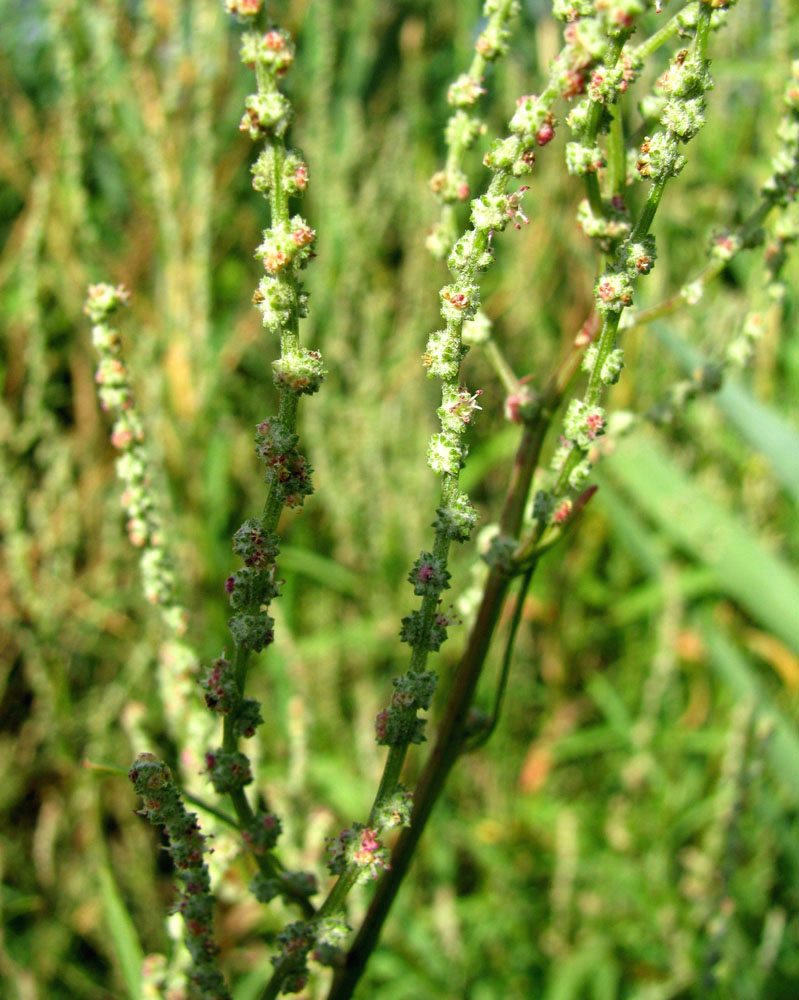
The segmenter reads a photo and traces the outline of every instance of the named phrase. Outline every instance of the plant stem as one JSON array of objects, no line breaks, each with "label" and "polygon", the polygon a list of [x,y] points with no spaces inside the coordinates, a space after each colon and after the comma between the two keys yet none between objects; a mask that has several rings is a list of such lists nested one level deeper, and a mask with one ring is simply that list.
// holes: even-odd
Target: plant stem
[{"label": "plant stem", "polygon": [[497,685],[492,713],[487,725],[478,733],[476,738],[462,748],[462,752],[473,752],[486,744],[495,731],[500,715],[509,676],[515,642],[521,620],[525,599],[532,579],[535,563],[524,572],[518,591],[504,651],[502,661],[499,681]]},{"label": "plant stem", "polygon": [[509,395],[519,391],[519,381],[500,348],[494,339],[490,338],[483,345],[483,350],[489,362],[502,383],[505,392]]},{"label": "plant stem", "polygon": [[[691,280],[687,282],[675,293],[659,303],[630,315],[629,328],[640,326],[671,314],[687,303],[683,290],[693,285],[706,286],[721,274],[730,263],[730,259],[715,259]],[[776,203],[772,199],[763,198],[759,205],[735,231],[744,249]]]},{"label": "plant stem", "polygon": [[[585,175],[586,188],[589,203],[592,213],[598,218],[603,217],[605,213],[597,172],[591,172]],[[595,143],[597,137],[605,106],[600,100],[594,100],[591,105],[586,132],[586,140],[588,144]],[[610,40],[605,58],[605,63],[608,69],[612,69],[617,63],[628,34],[623,34]]]},{"label": "plant stem", "polygon": [[[383,924],[410,864],[416,846],[453,765],[461,752],[465,722],[512,576],[496,564],[489,573],[480,607],[450,693],[435,745],[416,788],[410,826],[403,829],[392,852],[390,868],[381,879],[372,902],[346,958],[345,964],[336,974],[327,1000],[346,1000],[350,997],[377,942]],[[501,534],[518,537],[533,475],[557,402],[557,387],[554,378],[544,396],[545,402],[537,424],[525,429],[516,454],[500,525]],[[532,578],[533,566],[528,572]]]},{"label": "plant stem", "polygon": [[691,6],[687,4],[683,10],[672,16],[670,20],[644,42],[633,49],[633,55],[635,59],[644,62],[659,48],[681,31],[680,17]]},{"label": "plant stem", "polygon": [[607,152],[607,192],[611,198],[622,193],[625,185],[626,165],[625,140],[621,105],[618,101],[609,109],[612,117]]},{"label": "plant stem", "polygon": [[337,973],[327,1000],[345,1000],[349,998],[377,941],[384,922],[408,868],[415,849],[448,775],[460,752],[466,718],[510,580],[505,572],[494,566],[487,582],[482,602],[457,674],[439,730],[438,739],[416,788],[410,826],[403,829],[392,852],[390,869],[382,878],[359,932],[348,953],[344,967]]},{"label": "plant stem", "polygon": [[648,233],[661,200],[669,177],[664,175],[653,185],[637,223],[632,232],[630,238],[630,242],[637,242],[643,239]]}]

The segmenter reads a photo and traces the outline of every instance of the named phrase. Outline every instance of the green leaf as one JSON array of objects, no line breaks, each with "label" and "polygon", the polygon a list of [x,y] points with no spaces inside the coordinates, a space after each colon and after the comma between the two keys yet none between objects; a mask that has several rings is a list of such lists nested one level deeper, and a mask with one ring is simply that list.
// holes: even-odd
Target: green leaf
[{"label": "green leaf", "polygon": [[311,550],[293,546],[281,546],[279,557],[279,565],[281,569],[304,575],[337,592],[350,596],[357,596],[363,590],[363,581],[356,573],[326,557],[317,554]]},{"label": "green leaf", "polygon": [[232,992],[234,1000],[257,1000],[263,992],[265,984],[270,980],[274,967],[268,957],[257,964],[238,980]]},{"label": "green leaf", "polygon": [[107,927],[115,951],[130,1000],[140,1000],[141,992],[141,971],[144,955],[134,925],[122,900],[110,869],[106,863],[99,868],[100,891]]},{"label": "green leaf", "polygon": [[587,942],[561,959],[555,964],[551,980],[545,996],[546,1000],[580,1000],[589,995],[585,989],[588,984],[593,986],[591,993],[593,997],[608,1000],[615,998],[618,979],[618,971],[614,961],[608,954],[601,941],[594,939]]},{"label": "green leaf", "polygon": [[603,470],[660,528],[672,544],[713,570],[719,591],[736,601],[751,617],[793,649],[799,651],[799,573],[752,534],[735,514],[722,507],[700,486],[691,480],[665,451],[651,431],[642,430],[619,443],[614,454],[603,462]]},{"label": "green leaf", "polygon": [[739,698],[750,698],[756,703],[758,714],[770,721],[775,729],[767,745],[767,751],[777,774],[788,787],[793,797],[799,801],[799,737],[795,723],[784,714],[761,682],[755,669],[724,633],[713,624],[708,614],[698,617],[699,626],[704,637],[709,655],[711,667],[721,681]]}]

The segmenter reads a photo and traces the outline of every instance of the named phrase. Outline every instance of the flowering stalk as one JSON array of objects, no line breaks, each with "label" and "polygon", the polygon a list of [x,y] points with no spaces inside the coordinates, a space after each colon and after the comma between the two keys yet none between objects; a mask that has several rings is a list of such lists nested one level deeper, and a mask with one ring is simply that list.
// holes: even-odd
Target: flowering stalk
[{"label": "flowering stalk", "polygon": [[125,488],[121,499],[127,515],[127,531],[131,544],[142,551],[140,563],[143,591],[148,602],[157,606],[167,627],[176,635],[182,635],[186,628],[186,610],[176,601],[174,573],[164,543],[161,513],[152,489],[149,457],[146,449],[144,426],[136,406],[128,372],[121,355],[121,345],[118,333],[110,324],[111,316],[122,306],[129,302],[129,293],[122,285],[97,284],[89,286],[84,311],[92,322],[92,342],[100,358],[95,378],[102,408],[112,414],[115,420],[110,441],[121,454],[117,462],[117,473]]},{"label": "flowering stalk", "polygon": [[[485,125],[472,111],[480,97],[485,94],[483,79],[488,64],[497,60],[508,51],[509,23],[519,12],[519,0],[485,0],[482,13],[487,23],[475,42],[475,52],[468,70],[460,75],[448,88],[447,101],[453,111],[445,128],[446,159],[444,168],[433,175],[429,185],[442,204],[440,221],[434,226],[427,240],[427,247],[435,257],[445,260],[457,236],[455,205],[468,199],[470,192],[468,179],[463,169],[463,160],[466,153],[485,130]],[[551,126],[547,125],[541,132],[538,142],[543,145],[551,136]]]},{"label": "flowering stalk", "polygon": [[570,491],[580,491],[589,475],[591,466],[585,454],[604,430],[606,414],[601,405],[605,387],[617,382],[623,365],[623,353],[616,345],[616,337],[623,309],[632,303],[634,287],[638,276],[651,271],[656,255],[654,238],[648,233],[669,179],[679,173],[686,162],[679,150],[680,144],[692,139],[703,125],[704,94],[711,84],[707,69],[707,45],[710,27],[711,6],[703,2],[698,12],[694,44],[691,51],[683,50],[673,60],[668,74],[661,79],[670,96],[661,119],[664,128],[642,144],[637,167],[639,175],[652,181],[652,188],[638,221],[616,252],[614,262],[597,280],[595,287],[596,308],[604,320],[597,341],[587,350],[583,365],[590,375],[583,399],[572,399],[565,418],[562,443],[553,460],[553,469],[558,474],[550,495],[555,501]]},{"label": "flowering stalk", "polygon": [[[639,273],[647,273],[654,258],[654,244],[648,233],[668,178],[679,172],[684,162],[677,150],[677,140],[687,141],[700,126],[702,94],[708,85],[706,51],[711,8],[703,3],[698,11],[695,41],[689,64],[692,74],[684,85],[673,84],[675,97],[696,102],[688,106],[687,119],[679,116],[680,107],[674,105],[660,143],[661,157],[652,171],[649,158],[642,173],[654,177],[654,188],[635,227],[619,249],[615,264],[596,282],[597,311],[604,317],[598,343],[588,356],[589,383],[583,399],[569,409],[572,435],[553,490],[537,494],[533,512],[538,524],[531,538],[514,550],[508,550],[503,540],[518,538],[530,484],[554,412],[573,375],[583,348],[593,339],[593,321],[587,323],[577,341],[576,348],[553,375],[533,406],[510,413],[525,425],[505,503],[499,539],[479,610],[455,679],[435,746],[416,789],[410,827],[403,830],[391,855],[391,867],[381,880],[374,898],[343,966],[338,970],[328,1000],[345,1000],[350,996],[377,941],[383,923],[408,866],[429,815],[462,748],[481,742],[481,734],[468,734],[467,715],[511,578],[520,571],[525,575],[518,599],[521,603],[540,556],[573,521],[595,490],[587,490],[574,499],[563,497],[568,486],[576,492],[585,480],[569,481],[577,463],[569,454],[584,452],[604,428],[604,417],[598,406],[604,386],[617,380],[622,365],[613,343],[627,290]],[[578,93],[585,80],[569,75],[588,71],[566,48],[553,66],[555,78],[567,79]],[[616,25],[628,29],[626,5],[603,5],[603,11],[617,17]],[[611,31],[606,66],[619,57],[621,31]],[[584,117],[586,139],[596,137],[597,117],[589,108]],[[597,189],[589,188],[589,209],[599,209],[607,217]],[[587,157],[573,150],[569,155],[569,163],[597,163],[597,157]],[[592,4],[583,4],[580,11],[588,21],[595,12]],[[542,95],[551,101],[553,84]],[[689,59],[682,53],[677,64],[681,66]],[[595,103],[603,103],[602,95],[596,94]]]},{"label": "flowering stalk", "polygon": [[[209,708],[223,717],[222,746],[206,755],[207,771],[217,793],[228,795],[259,870],[251,889],[264,902],[279,894],[300,904],[307,915],[314,912],[308,898],[316,889],[311,875],[285,872],[273,852],[281,822],[266,809],[253,811],[243,789],[253,780],[248,759],[239,749],[239,738],[251,737],[262,720],[257,701],[243,696],[250,657],[272,643],[274,622],[267,609],[279,592],[276,562],[279,546],[276,530],[283,507],[298,507],[312,491],[310,466],[297,447],[296,419],[299,396],[319,390],[325,374],[320,353],[299,346],[299,319],[306,314],[306,297],[297,276],[311,256],[315,233],[300,215],[290,216],[289,199],[301,195],[307,185],[309,171],[299,151],[286,148],[284,137],[291,120],[291,107],[277,85],[293,63],[293,46],[286,32],[273,27],[265,32],[248,29],[242,37],[242,62],[255,71],[257,90],[247,98],[240,129],[254,139],[266,143],[253,168],[253,186],[269,199],[271,222],[256,253],[266,270],[253,299],[262,314],[265,328],[280,338],[281,355],[272,365],[274,383],[280,394],[278,414],[262,420],[256,431],[256,452],[265,463],[268,491],[263,516],[246,520],[234,535],[233,546],[244,565],[224,583],[234,613],[228,623],[235,651],[232,663],[223,656],[215,661],[201,679]],[[226,0],[227,10],[254,28],[262,6],[260,0]]]},{"label": "flowering stalk", "polygon": [[[223,745],[207,757],[208,772],[217,791],[228,794],[260,868],[251,888],[263,902],[278,894],[302,903],[305,919],[290,924],[278,938],[280,950],[262,1000],[303,989],[310,959],[341,966],[340,946],[348,931],[342,912],[352,886],[382,876],[371,910],[343,968],[337,972],[331,998],[350,996],[447,775],[463,748],[479,741],[466,729],[468,712],[511,579],[523,573],[521,600],[542,552],[561,537],[594,491],[583,489],[590,468],[586,454],[605,428],[604,390],[619,378],[623,360],[615,338],[638,276],[651,270],[656,255],[650,227],[667,183],[685,164],[678,148],[701,128],[705,91],[708,87],[706,50],[712,12],[709,3],[695,4],[695,44],[677,56],[664,80],[663,130],[644,142],[637,171],[654,184],[635,226],[613,196],[625,180],[623,130],[615,105],[635,74],[638,59],[624,47],[636,15],[651,5],[641,0],[595,3],[584,0],[558,0],[555,11],[567,21],[566,42],[542,95],[520,97],[507,137],[494,141],[483,161],[493,174],[485,193],[471,202],[471,225],[453,245],[447,261],[453,280],[440,290],[443,327],[429,337],[423,361],[430,375],[441,379],[440,428],[431,438],[426,458],[442,483],[432,543],[415,561],[408,576],[421,605],[402,621],[401,638],[411,646],[409,672],[395,679],[392,701],[376,718],[377,742],[390,748],[378,790],[366,822],[355,822],[330,843],[329,871],[339,878],[317,912],[307,902],[313,888],[286,876],[273,853],[280,822],[268,812],[254,814],[243,789],[253,779],[238,738],[251,736],[261,719],[257,704],[243,695],[250,657],[274,640],[269,605],[277,594],[278,519],[284,507],[298,507],[311,491],[310,468],[297,447],[296,419],[299,396],[317,391],[325,375],[320,355],[299,346],[299,320],[307,305],[297,275],[311,255],[315,234],[300,216],[289,214],[289,199],[306,189],[307,169],[300,154],[284,144],[292,111],[277,85],[294,58],[290,40],[280,29],[244,34],[241,56],[256,73],[257,92],[248,98],[241,129],[266,144],[253,169],[255,187],[270,199],[271,223],[257,252],[266,272],[254,296],[266,328],[280,337],[282,354],[272,367],[280,399],[278,413],[258,424],[256,450],[265,463],[268,494],[262,517],[245,521],[233,539],[244,566],[226,581],[234,613],[230,621],[235,656],[216,660],[202,679],[209,707],[224,717]],[[480,609],[457,674],[436,743],[412,802],[399,780],[409,745],[424,741],[424,721],[417,714],[430,706],[437,681],[427,659],[445,640],[454,615],[441,609],[442,594],[449,586],[448,558],[452,541],[468,540],[477,516],[458,479],[466,454],[463,438],[477,410],[480,392],[471,392],[461,383],[465,323],[475,318],[479,305],[478,276],[491,264],[493,236],[512,222],[517,229],[527,220],[520,207],[525,187],[509,192],[512,181],[530,174],[537,149],[553,138],[555,99],[587,95],[568,118],[577,139],[567,147],[568,171],[585,177],[587,200],[580,217],[587,235],[597,236],[607,260],[595,287],[596,311],[586,323],[573,351],[542,391],[511,411],[524,427]],[[584,394],[569,405],[563,446],[556,457],[554,486],[535,497],[533,534],[520,545],[527,496],[549,426],[582,357],[589,380]],[[475,125],[466,113],[462,136],[453,125],[441,195],[464,197],[457,162]],[[463,110],[479,97],[479,75],[474,65],[457,83],[451,103]],[[485,11],[495,19],[496,55],[503,49],[505,24],[517,4],[488,1]],[[261,12],[261,0],[225,0],[229,11],[252,25]],[[391,857],[380,839],[386,830],[404,826]],[[603,197],[599,172],[607,160],[609,197]],[[611,131],[607,158],[597,141],[605,129]],[[521,384],[505,371],[509,388]]]},{"label": "flowering stalk", "polygon": [[795,61],[791,68],[791,75],[783,94],[784,113],[777,129],[779,145],[772,159],[772,173],[762,186],[760,201],[741,224],[734,229],[715,236],[712,242],[710,263],[695,277],[686,282],[678,291],[663,301],[645,309],[632,311],[624,317],[622,325],[625,329],[640,326],[671,314],[684,305],[694,303],[701,298],[704,288],[718,276],[738,254],[759,244],[763,237],[761,225],[775,207],[783,210],[774,250],[769,251],[769,261],[781,262],[783,244],[792,241],[791,224],[787,221],[784,209],[794,200],[799,189],[799,61]]},{"label": "flowering stalk", "polygon": [[[467,349],[462,340],[463,323],[474,318],[479,305],[477,278],[492,263],[491,241],[495,233],[504,230],[511,221],[517,229],[527,219],[520,210],[521,192],[506,193],[511,180],[531,172],[538,132],[549,117],[547,110],[534,107],[533,99],[525,99],[511,124],[512,134],[504,141],[495,143],[484,161],[494,175],[486,193],[472,202],[471,226],[455,244],[447,260],[454,279],[440,290],[441,311],[446,327],[430,335],[423,360],[430,376],[441,379],[440,431],[432,436],[427,452],[428,464],[442,479],[440,502],[436,515],[433,548],[420,554],[408,575],[416,594],[422,598],[421,607],[402,620],[401,639],[412,647],[409,673],[394,681],[396,690],[390,705],[377,716],[376,727],[378,743],[390,747],[380,786],[365,829],[380,833],[383,815],[405,820],[406,815],[396,809],[397,796],[406,796],[398,779],[409,745],[424,740],[424,723],[416,714],[429,706],[435,687],[435,673],[425,670],[429,653],[439,649],[455,617],[440,610],[441,594],[449,586],[447,564],[450,542],[468,540],[477,515],[457,479],[466,454],[462,438],[477,409],[479,393],[472,393],[460,384],[460,366]],[[337,845],[331,868],[341,876],[319,913],[325,915],[339,911],[352,884],[372,874],[375,864],[353,854],[342,870],[341,852]]]},{"label": "flowering stalk", "polygon": [[[279,412],[258,424],[255,449],[265,464],[268,493],[263,516],[247,520],[234,535],[234,549],[245,565],[224,584],[234,612],[228,624],[235,649],[233,663],[219,656],[199,679],[209,708],[223,717],[222,747],[206,754],[206,770],[216,792],[229,795],[245,843],[249,846],[259,869],[251,887],[257,898],[264,902],[278,895],[298,903],[307,916],[315,911],[309,899],[315,890],[315,879],[304,873],[286,872],[273,852],[280,830],[280,820],[264,808],[254,812],[243,789],[253,780],[248,757],[238,749],[239,737],[251,737],[262,720],[257,701],[243,696],[250,654],[266,647],[273,639],[273,621],[267,609],[280,588],[275,578],[278,543],[276,529],[283,507],[298,507],[311,492],[310,467],[297,448],[296,415],[299,396],[317,391],[325,374],[319,353],[300,348],[298,322],[305,313],[306,299],[296,275],[310,257],[315,233],[300,216],[289,215],[289,198],[300,194],[307,185],[307,168],[299,152],[285,148],[284,135],[292,118],[290,106],[277,84],[293,62],[293,49],[288,34],[274,28],[264,33],[249,31],[243,36],[242,59],[256,72],[257,92],[248,98],[240,128],[254,139],[266,139],[266,145],[253,169],[254,187],[269,198],[272,222],[255,254],[263,261],[265,272],[253,299],[262,312],[265,327],[280,337],[281,355],[273,364],[274,382],[280,393]],[[228,11],[251,23],[260,14],[261,0],[225,0]],[[182,807],[164,765],[155,762],[171,795],[175,812]],[[171,840],[184,834],[185,818],[166,824]],[[131,777],[139,791],[141,768],[134,768]],[[197,967],[198,956],[192,948],[192,929],[187,925],[189,946]],[[208,896],[206,872],[202,893]],[[147,812],[156,823],[161,814]]]},{"label": "flowering stalk", "polygon": [[[441,311],[446,327],[430,335],[423,360],[430,376],[441,379],[440,431],[431,437],[427,455],[429,466],[443,478],[432,549],[422,552],[408,575],[416,594],[422,598],[420,608],[403,619],[400,637],[413,648],[408,673],[394,681],[395,691],[389,706],[376,717],[377,742],[390,748],[376,796],[366,824],[355,824],[331,844],[330,871],[340,876],[319,911],[318,920],[331,919],[341,912],[350,889],[387,867],[387,854],[378,837],[386,828],[408,824],[409,797],[399,780],[408,747],[424,740],[424,722],[416,714],[430,706],[437,676],[426,668],[429,653],[439,649],[455,617],[440,610],[442,592],[449,587],[448,556],[451,542],[469,539],[477,515],[466,494],[459,489],[459,473],[466,455],[462,438],[475,413],[480,393],[471,393],[460,382],[460,365],[467,351],[462,336],[464,323],[475,318],[479,305],[478,275],[492,263],[491,243],[494,235],[512,223],[517,229],[528,220],[521,210],[521,198],[526,188],[507,194],[510,182],[531,172],[542,129],[552,129],[551,104],[573,81],[567,55],[555,65],[549,87],[541,96],[520,98],[507,139],[494,141],[483,162],[494,174],[486,193],[472,202],[471,226],[453,246],[447,262],[454,279],[440,290]],[[295,970],[296,938],[286,950],[261,1000],[287,989],[282,978]],[[509,520],[519,529],[527,488],[518,488],[509,504]],[[490,607],[492,616],[498,609],[499,590],[503,594],[509,578],[501,552],[495,554],[500,585]],[[526,446],[530,454],[522,472],[529,482],[541,442],[534,434]],[[307,925],[296,932],[310,951],[314,928]],[[482,664],[491,632],[486,630],[477,657]],[[452,740],[453,761],[461,741]],[[465,697],[470,701],[473,685]]]},{"label": "flowering stalk", "polygon": [[202,857],[208,851],[195,814],[186,812],[179,792],[173,782],[169,768],[150,753],[140,753],[128,773],[135,790],[142,798],[142,814],[154,824],[164,827],[169,839],[168,849],[178,874],[180,893],[176,908],[181,914],[186,930],[186,943],[194,964],[189,976],[191,1000],[227,1000],[230,996],[215,959],[217,949],[213,934],[213,900],[208,869]]}]

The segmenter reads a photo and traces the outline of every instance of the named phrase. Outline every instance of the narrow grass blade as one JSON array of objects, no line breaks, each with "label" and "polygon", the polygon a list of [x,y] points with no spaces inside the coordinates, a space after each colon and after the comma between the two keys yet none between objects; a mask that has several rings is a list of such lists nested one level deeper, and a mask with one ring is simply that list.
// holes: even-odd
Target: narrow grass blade
[{"label": "narrow grass blade", "polygon": [[706,644],[711,668],[722,683],[726,686],[739,698],[753,698],[759,713],[772,722],[774,731],[768,745],[768,753],[775,770],[795,800],[799,802],[799,736],[796,725],[781,710],[758,677],[755,669],[719,628],[713,624],[708,615],[702,615],[697,619]]},{"label": "narrow grass blade", "polygon": [[603,470],[663,532],[673,545],[714,571],[719,591],[737,602],[752,618],[794,650],[799,652],[799,573],[752,534],[736,515],[718,504],[703,488],[691,480],[665,451],[652,432],[641,431],[620,442],[615,454],[603,462]]},{"label": "narrow grass blade", "polygon": [[[762,454],[769,462],[778,481],[792,499],[799,504],[799,432],[786,423],[775,410],[757,399],[741,384],[726,378],[722,388],[713,398],[730,423],[753,450]],[[660,323],[654,327],[658,337],[678,358],[686,371],[691,371],[706,361],[699,353],[679,339],[674,333]]]},{"label": "narrow grass blade", "polygon": [[108,931],[115,951],[130,1000],[141,1000],[141,970],[144,955],[134,925],[122,900],[110,869],[105,863],[99,868],[100,893]]}]

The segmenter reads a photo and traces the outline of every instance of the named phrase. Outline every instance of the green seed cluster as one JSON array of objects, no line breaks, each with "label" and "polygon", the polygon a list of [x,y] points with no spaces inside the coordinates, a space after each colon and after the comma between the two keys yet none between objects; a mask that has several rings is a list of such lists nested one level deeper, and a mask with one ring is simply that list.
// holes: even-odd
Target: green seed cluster
[{"label": "green seed cluster", "polygon": [[176,908],[182,915],[186,931],[186,943],[193,963],[189,978],[191,1000],[228,1000],[230,995],[215,960],[217,948],[213,935],[213,900],[208,869],[202,857],[208,851],[195,814],[186,812],[168,767],[151,753],[141,753],[128,772],[136,793],[142,797],[142,812],[153,824],[165,827],[169,841],[168,850],[177,871],[180,893]]},{"label": "green seed cluster", "polygon": [[[564,420],[564,432],[551,464],[557,478],[549,501],[542,493],[535,506],[536,515],[547,519],[539,523],[554,523],[559,508],[553,501],[567,492],[583,489],[592,468],[587,454],[606,429],[608,417],[600,404],[605,387],[617,383],[624,364],[623,352],[615,343],[622,311],[632,305],[637,277],[650,272],[657,256],[654,237],[648,232],[667,180],[678,175],[686,161],[680,150],[704,125],[705,92],[712,87],[705,51],[712,15],[709,8],[702,5],[691,25],[683,29],[697,33],[697,43],[675,54],[667,71],[657,81],[655,98],[661,129],[643,141],[635,161],[635,174],[654,185],[638,223],[632,228],[620,198],[603,202],[596,175],[605,160],[596,138],[611,124],[607,106],[615,102],[634,78],[641,64],[638,56],[622,47],[633,26],[632,17],[649,6],[644,3],[595,3],[555,4],[561,16],[567,21],[572,43],[572,68],[581,69],[586,97],[572,112],[568,120],[578,140],[567,146],[567,166],[570,172],[585,175],[589,196],[577,215],[587,235],[597,238],[611,261],[594,283],[595,309],[603,321],[597,342],[588,346],[581,366],[590,375],[584,397],[570,401]],[[605,33],[604,50],[598,39]],[[582,50],[585,54],[581,64],[577,54]]]},{"label": "green seed cluster", "polygon": [[468,199],[470,194],[469,180],[462,166],[465,154],[485,131],[486,125],[474,112],[475,106],[485,91],[482,85],[484,73],[489,63],[495,61],[507,52],[510,33],[509,25],[520,9],[519,0],[485,0],[482,13],[487,22],[476,40],[473,59],[468,71],[460,75],[448,88],[447,99],[453,111],[445,127],[446,161],[444,168],[436,172],[431,179],[430,186],[442,205],[441,218],[427,239],[427,247],[436,258],[445,259],[457,236],[453,206]]}]

